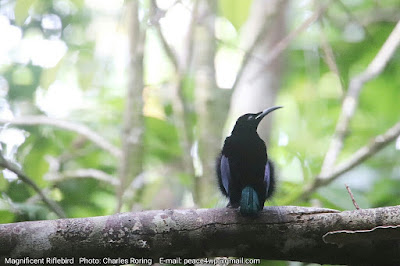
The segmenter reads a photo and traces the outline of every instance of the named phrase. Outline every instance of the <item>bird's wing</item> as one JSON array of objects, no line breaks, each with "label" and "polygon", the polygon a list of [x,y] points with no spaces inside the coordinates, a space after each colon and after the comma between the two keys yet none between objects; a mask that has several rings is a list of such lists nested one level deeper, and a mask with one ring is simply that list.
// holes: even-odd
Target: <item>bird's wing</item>
[{"label": "bird's wing", "polygon": [[269,161],[268,160],[265,166],[264,181],[266,185],[266,195],[268,196],[270,193],[270,189],[271,179],[273,174],[272,172],[273,170],[271,165]]},{"label": "bird's wing", "polygon": [[221,174],[221,178],[222,184],[225,190],[227,195],[229,195],[229,183],[231,180],[231,176],[229,162],[228,158],[224,155],[221,156],[220,166]]}]

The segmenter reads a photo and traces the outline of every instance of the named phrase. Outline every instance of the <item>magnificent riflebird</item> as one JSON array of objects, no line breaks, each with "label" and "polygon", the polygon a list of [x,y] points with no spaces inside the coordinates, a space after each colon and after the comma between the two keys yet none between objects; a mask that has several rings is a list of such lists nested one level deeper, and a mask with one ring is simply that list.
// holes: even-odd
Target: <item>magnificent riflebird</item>
[{"label": "magnificent riflebird", "polygon": [[229,202],[228,206],[235,208],[240,207],[241,214],[245,216],[256,216],[263,207],[266,200],[273,195],[275,187],[274,167],[267,154],[267,149],[265,143],[259,136],[257,132],[258,125],[265,116],[271,112],[283,106],[277,106],[266,109],[262,112],[245,114],[238,118],[230,136],[226,138],[221,152],[217,160],[217,172],[219,187],[222,193],[229,198]]}]

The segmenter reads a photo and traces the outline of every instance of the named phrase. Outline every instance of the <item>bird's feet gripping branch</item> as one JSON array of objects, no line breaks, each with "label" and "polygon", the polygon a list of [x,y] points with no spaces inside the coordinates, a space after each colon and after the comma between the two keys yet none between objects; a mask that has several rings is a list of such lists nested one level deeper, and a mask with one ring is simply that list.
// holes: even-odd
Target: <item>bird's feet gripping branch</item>
[{"label": "bird's feet gripping branch", "polygon": [[265,200],[273,195],[275,183],[273,163],[269,160],[265,143],[259,136],[257,132],[257,128],[262,119],[269,113],[283,107],[277,106],[266,109],[262,112],[245,114],[238,118],[230,136],[226,138],[221,152],[217,160],[217,173],[219,186],[222,193],[229,198],[229,206],[236,208],[240,207],[241,214],[245,216],[253,216],[257,215],[264,205]]}]

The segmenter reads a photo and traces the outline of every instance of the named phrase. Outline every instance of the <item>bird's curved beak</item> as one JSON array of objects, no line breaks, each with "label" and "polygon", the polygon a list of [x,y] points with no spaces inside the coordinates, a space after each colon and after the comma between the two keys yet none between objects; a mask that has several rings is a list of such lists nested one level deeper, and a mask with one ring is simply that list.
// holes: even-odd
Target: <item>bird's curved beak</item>
[{"label": "bird's curved beak", "polygon": [[273,111],[284,107],[282,106],[274,106],[276,107],[272,107],[264,110],[257,115],[255,119],[259,121],[260,121],[268,114]]}]

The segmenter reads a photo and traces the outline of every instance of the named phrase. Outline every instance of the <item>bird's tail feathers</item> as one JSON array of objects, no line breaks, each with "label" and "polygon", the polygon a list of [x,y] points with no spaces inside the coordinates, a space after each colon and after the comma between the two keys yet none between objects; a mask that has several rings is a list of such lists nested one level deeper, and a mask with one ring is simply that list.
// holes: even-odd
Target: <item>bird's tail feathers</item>
[{"label": "bird's tail feathers", "polygon": [[242,215],[247,216],[255,216],[261,210],[263,206],[261,206],[258,195],[254,188],[250,186],[246,186],[242,191],[241,195],[240,206],[240,211]]}]

